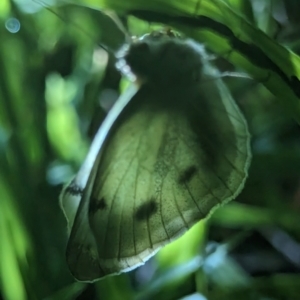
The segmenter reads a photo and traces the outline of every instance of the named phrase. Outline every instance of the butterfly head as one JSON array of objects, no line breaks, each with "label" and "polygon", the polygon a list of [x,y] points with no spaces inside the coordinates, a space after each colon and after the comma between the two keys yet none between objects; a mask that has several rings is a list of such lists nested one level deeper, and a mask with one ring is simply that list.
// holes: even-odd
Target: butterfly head
[{"label": "butterfly head", "polygon": [[162,31],[154,31],[139,38],[134,39],[131,45],[127,45],[118,54],[119,61],[116,66],[126,75],[132,76],[131,78],[137,79],[139,83],[149,82],[158,86],[176,86],[192,84],[199,80],[202,69],[203,50],[202,46],[194,42],[190,39],[183,38],[173,31],[169,30]]}]

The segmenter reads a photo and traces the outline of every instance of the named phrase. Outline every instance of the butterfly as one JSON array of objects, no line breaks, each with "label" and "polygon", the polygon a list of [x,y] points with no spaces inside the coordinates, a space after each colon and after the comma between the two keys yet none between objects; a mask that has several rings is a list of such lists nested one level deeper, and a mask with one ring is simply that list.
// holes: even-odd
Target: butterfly
[{"label": "butterfly", "polygon": [[191,39],[181,37],[170,30],[153,32],[133,41],[121,49],[117,56],[120,71],[135,81],[113,106],[99,129],[84,163],[76,176],[64,189],[61,195],[61,204],[69,223],[70,235],[67,247],[67,261],[71,272],[78,281],[93,281],[109,275],[117,274],[131,270],[143,264],[161,248],[179,237],[196,223],[210,215],[214,209],[236,197],[244,186],[251,158],[250,147],[250,137],[246,121],[238,107],[220,78],[220,74],[208,62],[203,46]]}]

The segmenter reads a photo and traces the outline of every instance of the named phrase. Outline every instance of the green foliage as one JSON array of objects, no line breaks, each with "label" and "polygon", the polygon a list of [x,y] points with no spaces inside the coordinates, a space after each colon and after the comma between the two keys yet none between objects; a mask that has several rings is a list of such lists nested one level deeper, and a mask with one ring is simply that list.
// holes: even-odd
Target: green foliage
[{"label": "green foliage", "polygon": [[[109,8],[117,12],[131,34],[144,34],[160,24],[172,26],[203,43],[218,57],[215,62],[222,71],[244,71],[255,79],[229,78],[225,80],[248,120],[252,136],[253,161],[246,187],[237,200],[216,211],[208,221],[199,223],[189,235],[162,250],[154,259],[136,271],[124,275],[108,278],[91,285],[74,282],[65,262],[65,249],[67,241],[67,226],[58,204],[58,197],[63,184],[75,174],[83,160],[91,140],[105,114],[99,105],[106,97],[119,93],[120,75],[114,68],[114,59],[95,44],[103,43],[113,49],[125,41],[126,37],[99,13],[95,10],[65,6],[53,8],[57,14],[45,9],[43,4],[27,0],[12,1],[6,0],[0,3],[1,40],[0,55],[0,261],[0,294],[4,300],[43,299],[177,299],[190,295],[198,299],[298,299],[298,286],[300,279],[299,243],[300,239],[299,216],[300,212],[299,181],[300,176],[299,127],[292,117],[300,121],[296,77],[299,77],[299,27],[299,3],[295,1],[249,1],[247,6],[244,1],[197,1],[87,0],[80,3],[100,9]],[[219,23],[213,31],[209,19],[196,23],[197,16],[204,16]],[[224,25],[232,31],[233,35],[223,34]],[[272,94],[259,81],[264,84]]]}]

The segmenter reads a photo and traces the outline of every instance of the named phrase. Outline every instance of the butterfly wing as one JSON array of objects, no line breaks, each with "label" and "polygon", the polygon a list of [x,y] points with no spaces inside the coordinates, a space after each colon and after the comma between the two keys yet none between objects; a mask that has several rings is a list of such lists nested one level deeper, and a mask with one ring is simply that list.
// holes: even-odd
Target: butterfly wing
[{"label": "butterfly wing", "polygon": [[131,100],[108,131],[108,136],[100,150],[101,154],[94,165],[77,214],[68,245],[67,253],[69,266],[74,276],[80,280],[91,281],[107,275],[128,271],[142,264],[163,246],[181,235],[194,224],[209,215],[215,207],[236,197],[244,185],[250,160],[249,135],[246,122],[224,85],[219,80],[211,83],[212,87],[203,89],[200,85],[169,89],[159,91],[150,85],[145,84]]}]

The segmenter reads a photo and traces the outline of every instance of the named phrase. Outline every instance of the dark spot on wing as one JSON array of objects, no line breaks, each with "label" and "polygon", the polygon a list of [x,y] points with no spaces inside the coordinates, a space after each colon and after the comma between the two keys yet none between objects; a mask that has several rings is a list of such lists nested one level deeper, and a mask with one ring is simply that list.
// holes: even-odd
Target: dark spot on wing
[{"label": "dark spot on wing", "polygon": [[136,220],[141,221],[145,220],[151,217],[157,210],[157,205],[154,199],[150,199],[150,200],[145,203],[144,203],[137,208],[135,215]]},{"label": "dark spot on wing", "polygon": [[73,180],[66,188],[64,192],[65,193],[66,193],[77,196],[77,195],[82,196],[83,192],[83,191]]},{"label": "dark spot on wing", "polygon": [[181,184],[188,183],[196,173],[197,171],[197,170],[196,166],[191,166],[189,167],[181,173],[178,179],[178,183]]},{"label": "dark spot on wing", "polygon": [[101,199],[91,198],[90,200],[89,213],[92,214],[96,213],[99,210],[105,210],[107,208],[107,204],[103,196]]}]

